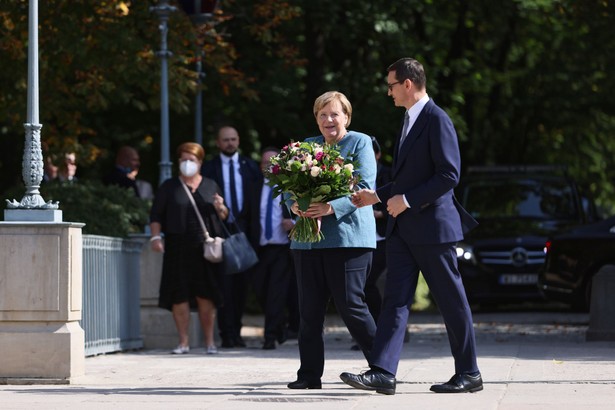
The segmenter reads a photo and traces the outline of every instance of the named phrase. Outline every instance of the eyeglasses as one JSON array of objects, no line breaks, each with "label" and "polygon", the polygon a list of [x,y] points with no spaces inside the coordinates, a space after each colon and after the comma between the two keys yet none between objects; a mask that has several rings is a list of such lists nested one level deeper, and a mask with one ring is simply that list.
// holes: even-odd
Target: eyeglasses
[{"label": "eyeglasses", "polygon": [[390,91],[392,91],[394,85],[400,84],[403,82],[398,81],[397,82],[391,83],[387,83],[388,89]]}]

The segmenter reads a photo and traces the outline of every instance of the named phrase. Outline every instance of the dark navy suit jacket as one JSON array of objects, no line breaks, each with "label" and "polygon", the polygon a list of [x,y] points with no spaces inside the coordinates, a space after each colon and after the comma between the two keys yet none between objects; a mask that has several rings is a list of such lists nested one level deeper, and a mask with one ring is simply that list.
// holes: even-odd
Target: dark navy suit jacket
[{"label": "dark navy suit jacket", "polygon": [[450,243],[463,240],[463,233],[474,227],[477,223],[454,199],[453,190],[459,182],[460,170],[460,157],[457,136],[452,122],[446,113],[430,99],[422,110],[400,148],[397,142],[395,150],[399,150],[395,156],[391,172],[392,182],[378,189],[376,194],[385,205],[388,199],[398,194],[404,194],[411,208],[406,210],[396,218],[388,217],[387,236],[398,226],[400,234],[410,243],[420,245]]},{"label": "dark navy suit jacket", "polygon": [[[260,222],[259,221],[260,191],[263,181],[263,175],[257,163],[253,160],[243,155],[239,155],[240,172],[242,177],[242,183],[243,201],[241,213],[236,217],[237,225],[246,235],[255,249],[259,243]],[[218,154],[212,160],[204,163],[201,172],[203,176],[213,179],[224,191],[224,185],[222,169],[222,160]],[[231,198],[224,198],[226,204],[230,207],[229,202]]]}]

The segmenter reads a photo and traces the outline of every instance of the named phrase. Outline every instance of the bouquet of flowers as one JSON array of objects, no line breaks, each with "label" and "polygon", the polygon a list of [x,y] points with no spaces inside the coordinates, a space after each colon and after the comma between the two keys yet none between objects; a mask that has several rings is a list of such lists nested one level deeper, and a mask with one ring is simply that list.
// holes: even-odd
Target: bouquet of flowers
[{"label": "bouquet of flowers", "polygon": [[[290,195],[290,199],[297,202],[300,210],[306,211],[312,202],[325,202],[352,193],[354,185],[360,180],[360,176],[354,172],[355,164],[352,158],[345,158],[341,156],[337,147],[326,144],[322,145],[314,142],[292,142],[282,148],[281,152],[276,156],[271,158],[269,167],[265,171],[265,175],[273,189],[274,197],[286,193]],[[317,242],[324,238],[320,228],[320,220],[306,217],[300,217],[289,235],[291,239],[301,242]]]}]

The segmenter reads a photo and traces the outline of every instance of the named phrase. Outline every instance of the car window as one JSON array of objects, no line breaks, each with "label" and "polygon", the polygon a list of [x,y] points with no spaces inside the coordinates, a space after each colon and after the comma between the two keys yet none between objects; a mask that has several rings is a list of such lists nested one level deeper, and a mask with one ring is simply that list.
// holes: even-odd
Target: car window
[{"label": "car window", "polygon": [[577,210],[572,189],[570,185],[563,182],[526,179],[488,179],[468,182],[463,189],[461,195],[461,200],[464,206],[474,217],[483,218],[515,218],[519,217],[541,219],[568,219],[577,217]]}]

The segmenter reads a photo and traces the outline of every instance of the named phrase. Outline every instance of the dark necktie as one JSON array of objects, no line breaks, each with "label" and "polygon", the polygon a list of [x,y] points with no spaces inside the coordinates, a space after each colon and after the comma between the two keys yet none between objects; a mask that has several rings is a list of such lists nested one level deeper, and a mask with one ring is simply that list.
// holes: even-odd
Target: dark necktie
[{"label": "dark necktie", "polygon": [[231,204],[231,213],[233,217],[233,220],[235,220],[239,213],[238,203],[237,198],[236,185],[234,168],[232,159],[230,159],[229,164],[229,173]]},{"label": "dark necktie", "polygon": [[409,131],[409,117],[406,113],[404,116],[404,121],[401,135],[398,150],[401,150],[401,147]]},{"label": "dark necktie", "polygon": [[267,204],[265,222],[265,238],[268,240],[272,238],[272,220],[273,198],[273,190],[271,189],[270,188],[267,200]]}]

